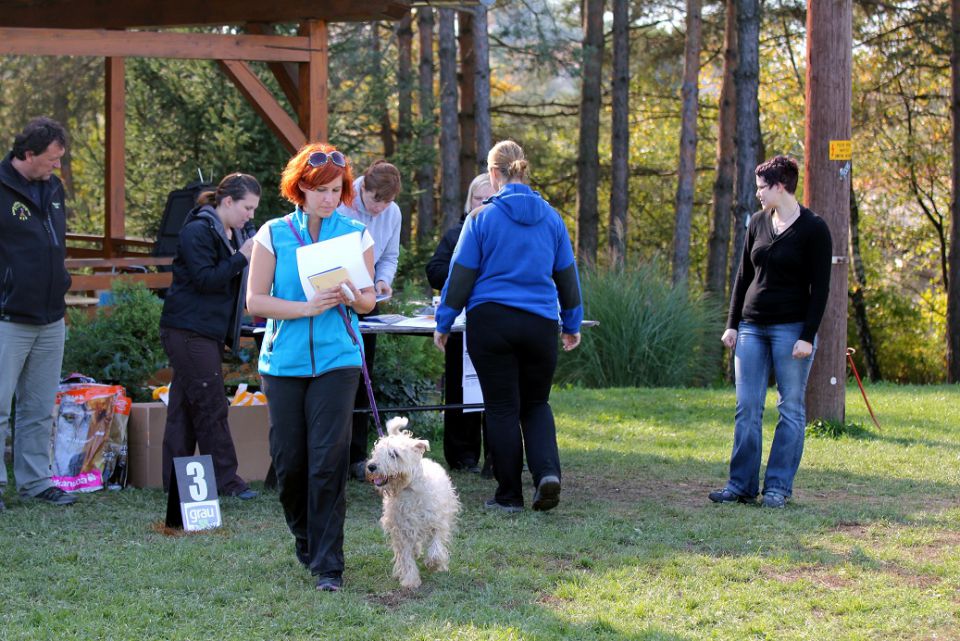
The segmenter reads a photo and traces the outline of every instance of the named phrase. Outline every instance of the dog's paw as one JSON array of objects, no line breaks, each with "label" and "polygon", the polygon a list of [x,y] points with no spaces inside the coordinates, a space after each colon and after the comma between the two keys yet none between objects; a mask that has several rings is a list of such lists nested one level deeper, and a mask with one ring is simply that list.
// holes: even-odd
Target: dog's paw
[{"label": "dog's paw", "polygon": [[400,583],[403,588],[408,589],[414,589],[419,588],[421,584],[421,580],[419,575],[412,575],[401,578]]}]

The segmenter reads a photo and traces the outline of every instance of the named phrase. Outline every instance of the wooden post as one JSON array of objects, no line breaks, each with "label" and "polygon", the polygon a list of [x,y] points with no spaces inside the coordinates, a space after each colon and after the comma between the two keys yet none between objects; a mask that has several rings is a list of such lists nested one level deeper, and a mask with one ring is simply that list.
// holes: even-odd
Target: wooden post
[{"label": "wooden post", "polygon": [[830,293],[825,313],[818,334],[818,346],[807,389],[807,421],[822,419],[841,421],[845,420],[845,408],[848,254],[851,163],[836,145],[831,153],[831,141],[849,141],[851,136],[852,0],[809,0],[807,17],[806,129],[805,142],[804,198],[806,205],[826,221],[832,236],[834,262],[832,266]]},{"label": "wooden post", "polygon": [[307,20],[300,25],[300,35],[309,38],[309,60],[305,63],[301,63],[299,73],[300,107],[299,114],[300,126],[309,142],[324,141],[328,140],[328,30],[326,21],[316,20]]},{"label": "wooden post", "polygon": [[105,61],[105,134],[106,138],[105,163],[105,211],[103,253],[106,258],[113,257],[115,252],[115,240],[125,239],[125,153],[125,60],[121,57],[107,57]]}]

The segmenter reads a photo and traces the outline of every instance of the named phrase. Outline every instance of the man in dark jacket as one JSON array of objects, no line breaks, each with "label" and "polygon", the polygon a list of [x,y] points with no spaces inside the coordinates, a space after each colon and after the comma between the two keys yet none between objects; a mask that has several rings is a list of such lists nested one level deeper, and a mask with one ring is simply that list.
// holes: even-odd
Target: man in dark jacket
[{"label": "man in dark jacket", "polygon": [[[16,392],[16,416],[14,442],[14,476],[18,491],[22,497],[62,506],[74,503],[76,499],[53,485],[51,478],[50,446],[54,407],[63,358],[65,331],[65,295],[71,282],[65,267],[65,210],[63,185],[55,173],[66,148],[66,132],[60,124],[48,118],[36,118],[15,139],[12,151],[0,164],[0,445],[6,440],[13,397]],[[5,487],[8,474],[0,457],[0,495]],[[0,498],[0,511],[5,506]]]}]

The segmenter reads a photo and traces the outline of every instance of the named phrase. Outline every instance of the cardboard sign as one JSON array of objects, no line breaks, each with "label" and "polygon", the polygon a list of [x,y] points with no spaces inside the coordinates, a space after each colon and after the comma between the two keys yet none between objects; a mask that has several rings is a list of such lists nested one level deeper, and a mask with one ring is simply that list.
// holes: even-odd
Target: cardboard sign
[{"label": "cardboard sign", "polygon": [[173,466],[166,516],[166,526],[173,528],[181,528],[187,531],[195,531],[219,527],[222,523],[215,476],[211,455],[199,456],[174,458],[172,462]]}]

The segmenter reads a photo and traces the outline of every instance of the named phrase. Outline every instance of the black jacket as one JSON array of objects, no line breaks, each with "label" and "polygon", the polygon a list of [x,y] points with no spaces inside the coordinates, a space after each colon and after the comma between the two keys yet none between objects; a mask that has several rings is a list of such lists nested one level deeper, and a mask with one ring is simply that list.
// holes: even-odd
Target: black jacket
[{"label": "black jacket", "polygon": [[236,337],[242,314],[242,296],[247,259],[236,250],[246,238],[242,230],[234,230],[233,241],[228,240],[220,220],[211,206],[201,206],[190,213],[180,232],[177,252],[173,264],[173,282],[166,295],[160,322],[161,327],[189,330],[222,343]]},{"label": "black jacket", "polygon": [[458,241],[463,225],[463,217],[457,226],[447,230],[442,237],[433,255],[426,265],[425,269],[428,281],[433,289],[442,290],[448,276],[452,255]]},{"label": "black jacket", "polygon": [[56,175],[45,181],[34,181],[39,190],[39,203],[31,193],[31,181],[26,180],[12,165],[10,153],[0,164],[0,321],[40,325],[48,324],[62,319],[65,314],[65,295],[72,281],[65,267],[66,216],[63,185]]}]

